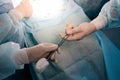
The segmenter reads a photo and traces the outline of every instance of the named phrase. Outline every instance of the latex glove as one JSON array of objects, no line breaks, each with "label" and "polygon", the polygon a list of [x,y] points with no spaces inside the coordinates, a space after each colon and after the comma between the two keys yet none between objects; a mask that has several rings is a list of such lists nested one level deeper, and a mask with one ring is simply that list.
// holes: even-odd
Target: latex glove
[{"label": "latex glove", "polygon": [[28,58],[30,62],[32,61],[36,61],[40,59],[40,58],[47,57],[47,56],[51,51],[55,51],[56,50],[58,46],[54,44],[50,43],[41,43],[41,44],[34,46],[30,48],[27,48],[27,52]]},{"label": "latex glove", "polygon": [[21,49],[17,51],[17,52],[13,54],[13,59],[17,65],[26,64],[30,62],[36,61],[42,58],[47,57],[48,54],[52,51],[57,51],[55,50],[59,47],[57,45],[50,43],[43,43],[39,44],[35,46],[28,48]]},{"label": "latex glove", "polygon": [[[66,28],[66,34],[68,34],[69,38],[68,36],[67,40],[79,40],[83,38],[89,34],[95,31],[96,29],[95,25],[91,23],[83,22],[85,23],[80,24],[79,26],[75,28],[72,24],[68,24]],[[65,34],[60,34],[61,37],[64,37]]]}]

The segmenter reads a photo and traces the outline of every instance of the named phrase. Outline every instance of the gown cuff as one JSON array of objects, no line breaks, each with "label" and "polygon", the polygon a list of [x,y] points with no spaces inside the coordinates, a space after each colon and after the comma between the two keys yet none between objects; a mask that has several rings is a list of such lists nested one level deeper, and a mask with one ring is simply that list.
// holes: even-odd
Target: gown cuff
[{"label": "gown cuff", "polygon": [[28,56],[27,55],[26,48],[24,48],[19,50],[13,54],[13,59],[17,65],[19,65],[28,64],[29,62]]},{"label": "gown cuff", "polygon": [[106,16],[100,14],[98,17],[91,21],[91,24],[92,22],[95,26],[97,30],[98,30],[106,26],[107,24],[107,20]]}]

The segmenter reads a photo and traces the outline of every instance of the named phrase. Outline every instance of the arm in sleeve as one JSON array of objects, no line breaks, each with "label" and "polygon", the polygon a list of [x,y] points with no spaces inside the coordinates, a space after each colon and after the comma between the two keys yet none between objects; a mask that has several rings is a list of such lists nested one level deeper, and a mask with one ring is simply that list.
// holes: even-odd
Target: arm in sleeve
[{"label": "arm in sleeve", "polygon": [[22,45],[22,44],[24,40],[24,28],[22,22],[19,21],[13,22],[13,19],[6,13],[2,14],[0,14],[0,44],[3,43],[10,41],[12,41],[18,43]]},{"label": "arm in sleeve", "polygon": [[[15,60],[14,58],[16,55],[17,53],[20,58],[21,55],[18,54],[18,51],[20,51],[20,47],[19,44],[18,44],[11,42],[6,42],[8,43],[1,44],[0,47],[0,80],[1,80],[15,73],[15,70],[18,69],[23,68],[23,64],[22,66],[20,65],[19,65],[19,61],[21,59],[17,59],[18,61]],[[23,56],[25,57],[24,53],[22,56]],[[18,62],[17,64],[16,62],[17,62]]]},{"label": "arm in sleeve", "polygon": [[120,1],[118,0],[110,0],[109,2],[104,5],[99,15],[105,16],[107,19],[107,26],[106,24],[105,29],[109,28],[113,28],[120,27]]},{"label": "arm in sleeve", "polygon": [[[13,36],[13,32],[15,35],[16,29],[15,31],[15,26],[13,26],[13,22],[7,13],[3,13],[5,14],[1,14],[0,17],[0,80],[4,79],[5,78],[14,73],[16,69],[21,69],[21,66],[23,69],[23,65],[21,64],[25,64],[29,62],[28,59],[27,52],[26,54],[26,49],[24,48],[25,49],[20,49],[20,45],[12,42],[7,42],[12,40],[10,40],[10,37]],[[17,37],[13,39],[18,39],[16,38],[20,36],[15,36]]]}]

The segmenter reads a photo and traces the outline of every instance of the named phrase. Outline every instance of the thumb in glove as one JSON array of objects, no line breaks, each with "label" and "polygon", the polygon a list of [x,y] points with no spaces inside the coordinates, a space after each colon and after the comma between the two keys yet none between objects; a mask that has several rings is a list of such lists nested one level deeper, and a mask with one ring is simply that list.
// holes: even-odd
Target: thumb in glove
[{"label": "thumb in glove", "polygon": [[15,62],[17,65],[26,64],[30,62],[36,61],[44,57],[47,57],[47,54],[48,56],[51,51],[55,51],[56,50],[58,46],[54,44],[50,43],[42,43],[40,44],[39,44],[35,46],[29,48],[25,48],[21,49],[14,53],[12,57]]},{"label": "thumb in glove", "polygon": [[58,46],[54,44],[50,43],[41,43],[41,44],[28,48],[27,47],[27,52],[28,58],[30,62],[32,61],[36,61],[40,59],[40,58],[47,57],[47,56],[51,51],[55,51],[56,50]]}]

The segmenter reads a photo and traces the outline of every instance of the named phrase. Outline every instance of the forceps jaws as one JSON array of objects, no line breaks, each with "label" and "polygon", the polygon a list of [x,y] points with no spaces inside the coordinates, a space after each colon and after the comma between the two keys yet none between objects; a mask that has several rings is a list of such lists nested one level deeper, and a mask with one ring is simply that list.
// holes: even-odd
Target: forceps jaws
[{"label": "forceps jaws", "polygon": [[68,35],[66,33],[65,35],[62,39],[58,44],[58,48],[62,46],[62,45],[68,37]]},{"label": "forceps jaws", "polygon": [[[62,45],[68,37],[68,35],[66,33],[65,35],[58,44],[58,48],[56,50],[60,47],[62,46]],[[51,51],[47,57],[47,60],[50,60],[51,56],[56,53],[54,52],[56,51]]]}]

